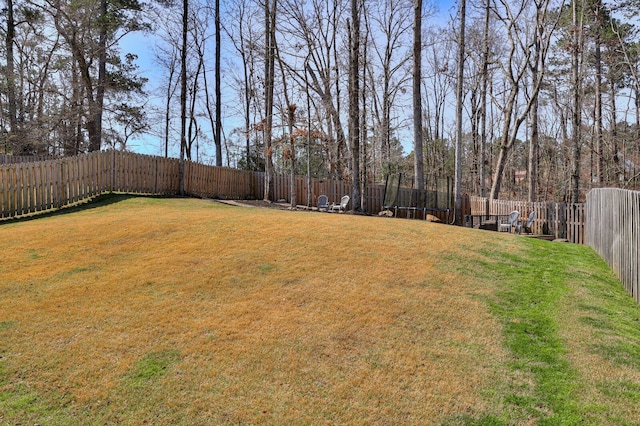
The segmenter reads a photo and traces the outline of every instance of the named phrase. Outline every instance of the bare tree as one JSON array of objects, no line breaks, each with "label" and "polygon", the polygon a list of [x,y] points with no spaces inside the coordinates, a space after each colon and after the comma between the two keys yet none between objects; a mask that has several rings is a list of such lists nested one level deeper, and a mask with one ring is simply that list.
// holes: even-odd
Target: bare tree
[{"label": "bare tree", "polygon": [[466,0],[460,0],[459,9],[459,27],[458,50],[457,90],[456,91],[456,135],[455,156],[456,160],[455,171],[455,215],[457,223],[462,223],[461,213],[462,213],[461,207],[462,197],[461,188],[462,172],[461,168],[462,160],[462,127],[463,93],[464,73],[465,51]]},{"label": "bare tree", "polygon": [[[413,40],[413,116],[414,138],[414,162],[415,186],[418,190],[420,195],[425,187],[424,182],[423,141],[422,114],[422,97],[421,88],[422,84],[421,80],[422,74],[422,8],[423,0],[414,0],[414,17]],[[424,202],[421,196],[420,205]]]},{"label": "bare tree", "polygon": [[373,106],[371,113],[375,121],[375,138],[378,142],[380,153],[377,157],[381,164],[380,168],[384,174],[391,172],[392,165],[399,162],[397,158],[392,158],[392,141],[396,128],[392,128],[392,120],[393,108],[398,106],[399,99],[409,78],[406,64],[411,58],[411,51],[405,47],[406,37],[409,30],[411,3],[404,1],[385,1],[374,3],[378,8],[367,8],[370,12],[364,16],[368,32],[372,34],[381,34],[381,36],[371,37],[370,42],[373,51],[372,58],[367,64],[371,90],[371,99]]},{"label": "bare tree", "polygon": [[480,96],[481,108],[480,113],[482,121],[480,139],[480,171],[479,175],[480,181],[480,196],[486,197],[486,160],[487,138],[487,120],[488,116],[487,107],[487,90],[489,79],[490,42],[489,39],[489,27],[491,11],[490,4],[491,0],[485,0],[484,13],[483,38],[481,84],[481,91]]},{"label": "bare tree", "polygon": [[265,175],[264,200],[269,201],[273,200],[273,187],[272,176],[273,172],[272,151],[273,106],[274,87],[275,77],[274,73],[275,69],[276,43],[276,16],[277,0],[266,0],[264,4],[265,30],[265,68],[264,77],[265,99],[265,120],[263,128],[263,135],[265,154]]},{"label": "bare tree", "polygon": [[187,104],[187,57],[188,43],[189,4],[188,0],[183,0],[182,3],[183,8],[182,13],[182,41],[180,53],[181,65],[181,74],[180,78],[181,84],[180,101],[181,113],[180,118],[181,122],[180,133],[180,147],[179,170],[179,192],[181,196],[185,194],[184,180],[185,158],[185,152],[187,143],[186,136]]},{"label": "bare tree", "polygon": [[[225,25],[226,34],[233,44],[234,48],[239,56],[242,73],[236,78],[241,96],[241,113],[245,127],[242,131],[244,138],[244,145],[245,167],[251,169],[258,168],[252,159],[251,150],[251,125],[255,118],[252,114],[252,104],[256,110],[257,108],[255,100],[257,94],[256,87],[256,37],[253,31],[255,15],[249,5],[249,0],[239,0],[233,3],[233,8],[230,12],[236,17],[237,26],[233,25]],[[235,71],[237,67],[233,66],[231,71]]]},{"label": "bare tree", "polygon": [[21,149],[17,144],[20,138],[17,136],[18,130],[16,98],[15,77],[14,51],[15,35],[15,25],[13,0],[7,0],[7,4],[6,8],[7,14],[7,28],[5,37],[6,57],[5,77],[8,102],[9,128],[8,145],[12,152],[20,153]]},{"label": "bare tree", "polygon": [[[505,0],[500,0],[501,8],[494,11],[499,22],[503,24],[508,42],[508,53],[506,59],[498,63],[506,83],[505,102],[496,103],[502,114],[502,133],[500,137],[500,146],[490,194],[490,199],[498,199],[508,155],[516,140],[521,126],[525,120],[537,98],[545,72],[544,66],[551,39],[557,20],[549,23],[549,8],[550,0],[534,0],[534,23],[528,26],[520,24],[526,17],[528,2],[522,2],[519,9],[514,11]],[[527,71],[531,64],[538,64],[538,72],[536,80],[532,80],[524,107],[517,109],[517,103],[527,75]],[[536,38],[526,32],[533,30],[535,35],[539,26],[546,26],[539,41],[540,45],[539,49],[535,48]]]},{"label": "bare tree", "polygon": [[284,4],[282,12],[287,17],[283,20],[282,25],[288,36],[293,37],[296,41],[292,47],[296,52],[304,46],[306,51],[296,54],[300,58],[307,57],[305,71],[289,65],[292,75],[302,88],[307,77],[310,89],[317,94],[321,101],[325,116],[320,119],[324,122],[326,139],[325,150],[328,160],[329,174],[335,177],[343,178],[343,160],[347,146],[347,138],[344,131],[340,109],[340,72],[342,64],[339,60],[339,53],[342,49],[341,38],[339,33],[340,19],[344,12],[343,0],[312,0],[306,9],[304,2],[294,1],[288,1]]},{"label": "bare tree", "polygon": [[295,168],[296,164],[296,151],[294,130],[297,106],[292,103],[288,88],[287,77],[285,74],[285,67],[277,42],[274,50],[277,58],[282,77],[283,93],[285,101],[283,112],[285,116],[288,133],[287,137],[289,146],[284,150],[285,154],[285,160],[289,160],[290,169],[289,169],[290,202],[290,207],[292,210],[296,208],[297,204],[296,195],[296,172]]},{"label": "bare tree", "polygon": [[360,20],[362,8],[362,0],[351,0],[351,20],[350,25],[348,22],[350,40],[349,73],[349,137],[351,149],[351,172],[352,180],[351,203],[352,209],[356,211],[361,211],[360,177],[360,110],[359,106],[360,98],[360,75],[359,71],[360,53]]},{"label": "bare tree", "polygon": [[222,166],[222,133],[221,112],[222,108],[221,89],[221,30],[220,7],[220,0],[215,0],[215,82],[215,103],[216,113],[214,135],[214,141],[216,148],[216,166]]},{"label": "bare tree", "polygon": [[425,143],[425,167],[433,174],[444,176],[450,176],[455,171],[449,167],[450,151],[444,134],[447,103],[454,91],[455,80],[452,75],[455,49],[452,38],[444,30],[428,30],[424,49],[426,66],[423,78],[424,89],[423,102],[426,128]]},{"label": "bare tree", "polygon": [[578,0],[573,0],[572,5],[572,31],[573,35],[572,40],[572,60],[571,64],[573,104],[571,124],[572,126],[572,142],[573,150],[571,172],[571,201],[576,204],[579,200],[580,194],[580,171],[581,149],[582,144],[581,135],[581,87],[580,80],[582,64],[583,39],[582,36],[583,31],[582,12],[583,8],[578,8]]},{"label": "bare tree", "polygon": [[595,18],[594,27],[594,36],[595,88],[594,122],[595,130],[595,153],[596,157],[595,178],[596,182],[603,183],[604,156],[603,158],[603,131],[602,108],[602,56],[601,52],[603,17],[602,18],[603,6],[601,0],[596,0],[593,5]]}]

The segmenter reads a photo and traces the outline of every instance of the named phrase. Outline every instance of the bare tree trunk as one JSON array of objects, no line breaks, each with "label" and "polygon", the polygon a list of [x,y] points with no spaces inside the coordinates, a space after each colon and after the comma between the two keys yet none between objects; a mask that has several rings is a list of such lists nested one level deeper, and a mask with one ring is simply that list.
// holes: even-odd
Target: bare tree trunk
[{"label": "bare tree trunk", "polygon": [[273,101],[274,86],[275,74],[275,24],[277,0],[267,0],[265,3],[265,98],[265,121],[263,130],[265,155],[265,176],[264,201],[273,201],[273,186],[272,177],[273,173],[272,150]]},{"label": "bare tree trunk", "polygon": [[22,151],[18,145],[19,141],[17,135],[18,128],[17,121],[17,107],[15,83],[14,45],[15,35],[15,25],[13,9],[13,0],[7,0],[6,12],[7,14],[7,26],[5,42],[6,52],[6,65],[5,72],[9,120],[10,127],[9,131],[7,144],[14,154]]},{"label": "bare tree trunk", "polygon": [[215,43],[216,47],[215,54],[215,104],[216,112],[214,136],[214,143],[216,147],[216,166],[222,166],[222,146],[221,139],[222,134],[221,115],[222,104],[221,101],[221,38],[220,34],[221,30],[220,11],[220,0],[215,0]]},{"label": "bare tree trunk", "polygon": [[[367,80],[368,56],[367,42],[369,35],[369,29],[367,25],[364,37],[365,42],[363,46],[362,71],[361,110],[360,127],[361,149],[361,165],[360,192],[361,196],[360,203],[360,210],[366,213],[366,201],[365,197],[367,193],[367,117],[367,110],[366,106],[367,102]],[[365,17],[368,11],[364,10]]]},{"label": "bare tree trunk", "polygon": [[289,176],[290,194],[290,207],[293,211],[297,207],[296,192],[296,177],[295,168],[296,162],[294,133],[295,117],[297,106],[291,103],[290,96],[289,96],[287,80],[284,69],[285,67],[281,57],[279,48],[277,42],[275,45],[275,54],[278,60],[279,66],[281,73],[283,88],[283,92],[286,106],[284,112],[286,119],[288,131],[289,147],[285,152],[285,159],[290,160],[290,172]]},{"label": "bare tree trunk", "polygon": [[174,65],[174,56],[170,60],[168,81],[167,82],[167,87],[165,103],[165,115],[164,119],[165,123],[164,142],[164,148],[165,158],[168,158],[168,150],[170,129],[171,105],[171,99],[173,98],[174,92],[172,87],[173,83],[173,78],[175,70]]},{"label": "bare tree trunk", "polygon": [[418,191],[419,196],[418,205],[422,206],[424,202],[424,171],[423,148],[422,109],[421,83],[422,65],[421,63],[422,59],[421,53],[422,47],[422,16],[423,4],[422,0],[414,0],[414,18],[413,41],[413,58],[414,62],[413,71],[413,116],[414,138],[414,159],[415,187]]},{"label": "bare tree trunk", "polygon": [[352,210],[356,211],[360,211],[360,132],[359,91],[360,93],[359,78],[360,42],[360,0],[351,0],[351,24],[349,34],[350,55],[349,60],[349,135],[351,150],[351,171],[352,181],[351,202]]},{"label": "bare tree trunk", "polygon": [[[334,120],[336,135],[335,166],[335,172],[337,177],[342,179],[344,171],[343,166],[344,151],[350,149],[347,145],[347,139],[344,135],[344,132],[340,121],[341,113],[340,75],[338,45],[335,41],[337,38],[338,24],[337,7],[334,7],[332,19],[333,21],[333,52],[335,72],[335,108],[332,113]],[[327,79],[326,89],[325,93],[331,93],[330,88],[331,82]],[[331,102],[331,108],[333,108],[333,102]],[[331,52],[327,51],[328,56]],[[349,49],[352,49],[350,44]]]},{"label": "bare tree trunk", "polygon": [[455,157],[455,219],[458,224],[462,223],[461,213],[462,215],[462,197],[461,188],[462,166],[462,124],[464,69],[465,49],[466,0],[460,0],[460,22],[458,52],[458,64],[456,101],[457,105],[456,110],[456,134]]},{"label": "bare tree trunk", "polygon": [[187,73],[186,69],[187,65],[187,57],[188,25],[188,19],[189,5],[188,0],[183,0],[182,33],[181,58],[181,92],[180,96],[181,116],[180,145],[179,172],[179,191],[180,195],[184,195],[185,193],[184,171],[185,167],[184,161],[186,144],[186,126],[187,104]]},{"label": "bare tree trunk", "polygon": [[[200,75],[204,67],[204,60],[203,49],[199,40],[194,43],[197,47],[197,49],[200,53],[196,70],[193,77],[193,83],[190,91],[191,95],[189,109],[189,123],[187,132],[185,152],[187,161],[192,161],[193,151],[193,143],[197,140],[199,132],[198,125],[196,118],[196,105],[198,96]],[[196,145],[196,161],[198,161],[198,151]]]},{"label": "bare tree trunk", "polygon": [[610,135],[612,143],[612,155],[614,163],[614,174],[616,182],[615,185],[619,185],[624,179],[624,166],[621,162],[619,147],[619,142],[617,136],[617,118],[616,95],[616,91],[615,87],[611,87],[611,126]]},{"label": "bare tree trunk", "polygon": [[539,127],[538,122],[539,118],[538,109],[539,103],[537,99],[532,105],[530,115],[531,124],[530,129],[529,160],[528,158],[528,201],[533,202],[537,201],[538,181],[538,169],[539,147]]},{"label": "bare tree trunk", "polygon": [[595,18],[595,32],[594,36],[595,40],[595,49],[594,56],[596,77],[595,84],[595,115],[594,119],[595,123],[596,155],[596,168],[595,179],[598,184],[603,184],[603,172],[604,168],[603,155],[603,131],[602,108],[602,64],[601,45],[602,23],[602,2],[598,0],[594,6]]},{"label": "bare tree trunk", "polygon": [[107,0],[100,0],[100,32],[99,30],[98,76],[94,106],[89,119],[92,122],[88,129],[94,129],[89,134],[89,145],[88,150],[91,152],[101,150],[102,130],[102,123],[106,78],[107,46]]},{"label": "bare tree trunk", "polygon": [[578,10],[577,1],[572,1],[572,8],[573,40],[572,65],[573,106],[572,117],[572,131],[573,153],[571,175],[571,202],[578,203],[580,195],[580,171],[581,149],[581,107],[580,84],[580,69],[581,39],[582,28],[578,18]]},{"label": "bare tree trunk", "polygon": [[489,41],[490,0],[486,0],[484,22],[483,49],[481,93],[480,95],[481,109],[480,113],[482,121],[480,140],[480,192],[482,197],[486,197],[486,156],[487,134],[487,89],[489,77],[488,73],[490,48]]},{"label": "bare tree trunk", "polygon": [[[537,201],[538,182],[539,134],[539,119],[538,106],[539,108],[538,91],[533,94],[534,99],[532,100],[530,114],[530,139],[528,165],[528,201],[533,202]],[[532,64],[531,68],[532,74],[532,81],[535,82],[538,80],[539,67],[539,59],[541,55],[541,25],[536,25],[534,46],[535,52],[535,60]],[[540,21],[538,18],[536,22]]]}]

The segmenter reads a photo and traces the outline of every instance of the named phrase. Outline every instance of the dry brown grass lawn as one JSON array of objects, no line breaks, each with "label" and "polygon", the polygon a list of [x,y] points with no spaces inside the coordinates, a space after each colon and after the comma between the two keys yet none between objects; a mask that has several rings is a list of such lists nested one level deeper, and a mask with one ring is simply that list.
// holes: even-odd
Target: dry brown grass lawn
[{"label": "dry brown grass lawn", "polygon": [[336,214],[291,212],[226,206],[205,200],[132,198],[79,212],[0,226],[3,254],[0,270],[0,395],[14,400],[0,419],[9,425],[17,419],[45,424],[307,424],[424,424],[460,421],[462,414],[476,417],[501,411],[485,390],[505,374],[503,338],[500,324],[488,311],[482,296],[491,290],[484,284],[458,272],[447,259],[513,243],[514,239],[439,224]]}]

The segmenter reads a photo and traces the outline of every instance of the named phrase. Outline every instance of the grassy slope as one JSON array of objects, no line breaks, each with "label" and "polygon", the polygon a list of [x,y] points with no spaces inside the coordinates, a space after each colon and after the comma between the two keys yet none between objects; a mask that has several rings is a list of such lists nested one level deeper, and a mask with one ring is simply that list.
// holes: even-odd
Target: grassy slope
[{"label": "grassy slope", "polygon": [[205,201],[127,198],[77,212],[0,226],[4,250],[0,278],[0,424],[125,424],[316,423],[355,424],[638,424],[640,392],[639,309],[590,249],[415,221],[229,207]]}]

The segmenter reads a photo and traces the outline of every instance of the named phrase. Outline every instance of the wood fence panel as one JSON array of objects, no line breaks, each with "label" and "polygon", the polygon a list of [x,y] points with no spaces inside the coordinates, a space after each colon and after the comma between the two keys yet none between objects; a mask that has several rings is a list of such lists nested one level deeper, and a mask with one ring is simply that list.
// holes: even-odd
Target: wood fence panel
[{"label": "wood fence panel", "polygon": [[523,222],[532,211],[536,210],[536,216],[531,229],[534,234],[552,235],[556,238],[565,238],[572,242],[582,244],[584,240],[584,223],[585,213],[583,204],[567,205],[563,203],[552,203],[500,200],[491,200],[480,197],[469,197],[471,215],[484,215],[486,211],[490,215],[498,215],[505,216],[514,211],[519,211]]},{"label": "wood fence panel", "polygon": [[37,212],[42,211],[42,182],[39,163],[28,163],[31,169],[32,183],[31,191],[32,195],[32,211]]},{"label": "wood fence panel", "polygon": [[42,174],[41,173],[42,181],[42,197],[43,201],[42,208],[42,212],[53,208],[52,196],[51,191],[51,161],[43,161],[45,162],[40,162]]},{"label": "wood fence panel", "polygon": [[128,192],[139,193],[137,194],[143,193],[142,189],[141,180],[141,171],[140,169],[142,161],[142,156],[135,156],[127,153],[128,167],[128,174],[129,178],[128,185]]},{"label": "wood fence panel", "polygon": [[8,178],[8,166],[0,165],[0,218],[5,218],[10,217],[9,210],[9,201],[8,199],[9,195],[8,193],[10,188]]},{"label": "wood fence panel", "polygon": [[112,165],[111,163],[112,171],[112,182],[111,191],[122,191],[122,187],[121,182],[122,180],[121,175],[123,172],[123,166],[120,153],[115,151],[111,151],[112,160]]},{"label": "wood fence panel", "polygon": [[71,204],[77,200],[76,195],[77,191],[76,190],[76,164],[74,160],[73,162],[73,157],[68,157],[70,158],[65,159],[67,173],[68,173],[67,183],[68,197],[65,204]]},{"label": "wood fence panel", "polygon": [[73,203],[77,202],[81,200],[83,195],[82,190],[81,180],[82,170],[82,166],[81,157],[72,157],[70,163],[72,164],[73,176],[73,195],[72,199]]},{"label": "wood fence panel", "polygon": [[485,197],[471,196],[469,197],[470,207],[470,214],[473,215],[485,215],[485,216],[489,214],[489,199]]},{"label": "wood fence panel", "polygon": [[585,232],[585,243],[594,249],[614,271],[626,289],[636,302],[640,303],[640,231],[637,226],[640,221],[640,192],[606,188],[592,190],[587,194]]},{"label": "wood fence panel", "polygon": [[36,194],[35,170],[32,163],[24,163],[25,183],[26,181],[25,190],[24,188],[25,194],[24,198],[25,200],[25,208],[28,214],[37,211],[36,208],[37,205]]},{"label": "wood fence panel", "polygon": [[16,168],[15,165],[7,165],[6,168],[6,182],[7,186],[6,193],[6,209],[8,217],[12,217],[17,215],[16,195],[16,180],[15,176],[16,172]]},{"label": "wood fence panel", "polygon": [[21,163],[17,165],[17,184],[18,190],[17,197],[19,201],[19,206],[18,215],[24,215],[30,213],[30,208],[29,204],[30,200],[29,193],[29,186],[30,186],[28,170],[28,163]]},{"label": "wood fence panel", "polygon": [[30,163],[50,160],[56,157],[45,155],[21,156],[10,155],[2,154],[4,155],[0,155],[0,165],[14,164],[25,163]]},{"label": "wood fence panel", "polygon": [[21,208],[22,214],[30,214],[31,193],[30,195],[31,181],[31,177],[29,171],[29,163],[21,163],[19,168],[20,172],[19,180],[21,181],[20,188]]},{"label": "wood fence panel", "polygon": [[567,239],[572,242],[580,244],[584,244],[584,204],[569,204],[566,209]]},{"label": "wood fence panel", "polygon": [[68,173],[65,160],[62,159],[58,161],[57,191],[57,196],[56,205],[58,208],[63,207],[68,199],[67,195]]}]

